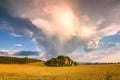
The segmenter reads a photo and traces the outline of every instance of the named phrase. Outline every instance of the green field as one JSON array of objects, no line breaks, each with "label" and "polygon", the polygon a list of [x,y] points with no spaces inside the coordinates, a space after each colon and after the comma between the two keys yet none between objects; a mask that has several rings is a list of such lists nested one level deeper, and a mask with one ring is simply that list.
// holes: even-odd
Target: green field
[{"label": "green field", "polygon": [[41,63],[34,63],[30,64],[0,64],[0,80],[120,80],[120,64],[103,64],[99,65],[101,64],[93,65],[82,65],[67,67],[49,67],[45,66]]}]

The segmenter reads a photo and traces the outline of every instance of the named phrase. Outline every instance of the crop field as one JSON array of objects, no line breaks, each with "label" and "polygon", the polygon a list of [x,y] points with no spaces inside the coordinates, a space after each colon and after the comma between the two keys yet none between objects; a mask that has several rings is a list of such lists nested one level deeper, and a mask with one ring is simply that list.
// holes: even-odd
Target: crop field
[{"label": "crop field", "polygon": [[82,65],[67,67],[49,67],[42,65],[44,64],[38,63],[33,63],[31,64],[0,64],[0,80],[120,80],[120,64],[102,64],[100,65],[101,64],[91,65]]}]

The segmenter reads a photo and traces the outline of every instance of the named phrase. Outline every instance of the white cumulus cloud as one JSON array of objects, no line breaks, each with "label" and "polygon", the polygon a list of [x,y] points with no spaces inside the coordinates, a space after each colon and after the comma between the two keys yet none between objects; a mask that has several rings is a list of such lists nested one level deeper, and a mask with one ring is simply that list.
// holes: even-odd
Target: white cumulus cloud
[{"label": "white cumulus cloud", "polygon": [[24,45],[20,44],[15,44],[12,46],[18,47],[22,47]]}]

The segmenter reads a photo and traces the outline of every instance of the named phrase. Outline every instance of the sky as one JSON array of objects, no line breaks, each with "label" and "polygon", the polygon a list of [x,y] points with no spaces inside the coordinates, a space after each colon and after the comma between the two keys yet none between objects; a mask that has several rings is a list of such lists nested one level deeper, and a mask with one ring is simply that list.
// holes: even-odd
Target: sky
[{"label": "sky", "polygon": [[120,0],[0,0],[0,55],[6,56],[10,56],[25,57],[25,56],[39,59],[46,60],[56,56],[61,55],[69,56],[74,60],[80,62],[120,62],[120,8]]}]

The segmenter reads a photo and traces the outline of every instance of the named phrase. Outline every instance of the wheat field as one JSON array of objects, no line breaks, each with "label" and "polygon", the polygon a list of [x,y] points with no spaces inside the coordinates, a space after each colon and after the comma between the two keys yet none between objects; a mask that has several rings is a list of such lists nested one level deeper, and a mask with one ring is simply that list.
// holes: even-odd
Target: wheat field
[{"label": "wheat field", "polygon": [[30,64],[0,64],[0,80],[120,80],[120,64],[104,64],[98,65],[100,64],[92,65],[82,65],[67,67],[48,67],[44,65],[41,63],[34,63]]}]

